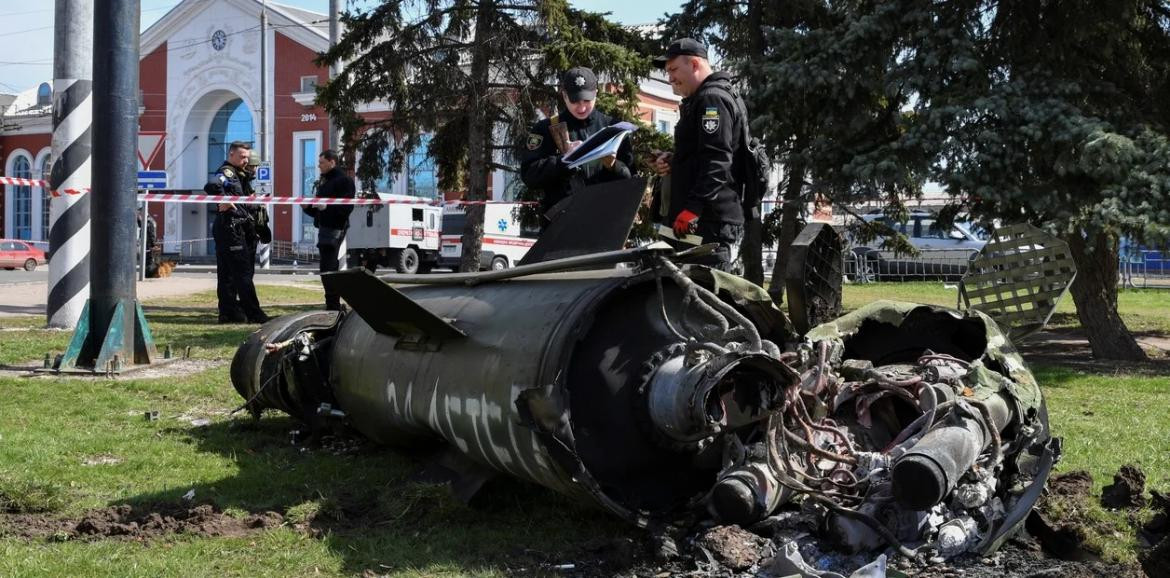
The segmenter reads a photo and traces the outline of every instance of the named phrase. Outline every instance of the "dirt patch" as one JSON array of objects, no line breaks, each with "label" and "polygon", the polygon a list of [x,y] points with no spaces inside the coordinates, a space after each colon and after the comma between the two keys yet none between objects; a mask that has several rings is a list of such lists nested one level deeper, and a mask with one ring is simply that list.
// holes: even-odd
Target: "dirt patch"
[{"label": "dirt patch", "polygon": [[1114,475],[1114,483],[1103,488],[1101,503],[1103,507],[1116,509],[1144,507],[1146,503],[1145,492],[1146,477],[1143,471],[1136,465],[1126,464]]},{"label": "dirt patch", "polygon": [[224,536],[235,537],[281,525],[284,521],[283,516],[275,512],[266,512],[240,517],[229,516],[211,505],[186,506],[164,505],[154,508],[136,507],[124,504],[90,511],[77,520],[57,518],[46,515],[19,514],[13,515],[0,515],[0,534],[30,539],[71,540],[125,539],[145,541],[177,534],[212,537]]},{"label": "dirt patch", "polygon": [[1086,512],[1094,498],[1091,493],[1093,481],[1091,475],[1084,471],[1076,471],[1053,476],[1049,481],[1049,494],[1039,501],[1036,508],[1026,520],[1026,529],[1044,549],[1058,559],[1076,561],[1099,561],[1099,557],[1085,548],[1085,544],[1092,532]]},{"label": "dirt patch", "polygon": [[1050,495],[1074,497],[1083,496],[1088,496],[1091,491],[1093,483],[1093,477],[1086,471],[1080,470],[1070,472],[1056,475],[1051,478],[1048,483],[1048,490]]}]

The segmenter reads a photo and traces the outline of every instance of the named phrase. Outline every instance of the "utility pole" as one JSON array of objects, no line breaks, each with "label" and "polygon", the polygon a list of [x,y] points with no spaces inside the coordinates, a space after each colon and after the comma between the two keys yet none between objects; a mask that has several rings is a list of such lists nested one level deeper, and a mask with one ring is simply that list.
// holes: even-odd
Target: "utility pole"
[{"label": "utility pole", "polygon": [[[329,39],[331,48],[337,45],[339,34],[339,8],[340,0],[330,0],[329,7]],[[339,129],[332,114],[329,119],[329,127],[328,148],[340,152],[340,138]],[[346,239],[343,235],[339,251],[339,269],[344,270],[348,268]],[[332,63],[329,69],[329,77],[331,81],[338,75],[339,67],[338,63]]]},{"label": "utility pole", "polygon": [[[50,179],[50,190],[81,189],[90,187],[92,102],[92,90],[93,2],[86,0],[55,0],[55,15],[53,102],[53,130],[51,140],[52,169]],[[46,313],[48,327],[72,329],[76,327],[90,292],[90,211],[91,195],[54,195],[50,202],[49,262],[49,277]]]},{"label": "utility pole", "polygon": [[92,281],[86,319],[80,322],[58,369],[81,368],[99,372],[118,372],[122,365],[151,363],[154,352],[153,340],[136,297],[135,270],[137,181],[136,162],[139,85],[139,25],[140,5],[138,0],[94,0],[93,85],[93,144],[93,166],[102,168],[93,172],[90,193],[93,215],[90,244],[93,248],[90,275]]},{"label": "utility pole", "polygon": [[[259,153],[262,163],[271,167],[267,143],[268,129],[268,110],[267,106],[268,90],[268,73],[267,40],[268,21],[266,5],[266,0],[263,0],[260,15],[260,56],[261,60],[260,71],[261,75],[260,82],[260,116],[261,120]],[[259,244],[257,257],[262,269],[269,269],[271,260],[271,243]],[[268,211],[275,206],[269,205],[262,210]],[[276,221],[271,221],[274,229]],[[263,193],[269,193],[266,189]]]},{"label": "utility pole", "polygon": [[259,152],[261,160],[265,162],[269,162],[267,147],[267,78],[268,74],[267,41],[267,34],[268,22],[266,4],[266,0],[262,4],[260,16],[260,104]]},{"label": "utility pole", "polygon": [[[340,24],[337,17],[343,0],[329,0],[329,48],[337,47],[337,37],[340,33]],[[342,137],[332,116],[329,116],[329,148],[337,152],[342,151]],[[345,236],[342,236],[342,245],[337,250],[337,268],[344,270],[350,268],[349,257],[345,254],[349,253],[345,245]],[[329,65],[329,81],[337,77],[339,64],[335,62]]]},{"label": "utility pole", "polygon": [[[339,34],[339,8],[340,0],[330,0],[329,7],[329,40],[331,48],[337,45]],[[330,116],[328,148],[338,151],[340,150],[340,139],[339,130],[334,118]],[[338,75],[339,69],[339,63],[334,63],[330,65],[329,74],[329,79],[332,80]]]}]

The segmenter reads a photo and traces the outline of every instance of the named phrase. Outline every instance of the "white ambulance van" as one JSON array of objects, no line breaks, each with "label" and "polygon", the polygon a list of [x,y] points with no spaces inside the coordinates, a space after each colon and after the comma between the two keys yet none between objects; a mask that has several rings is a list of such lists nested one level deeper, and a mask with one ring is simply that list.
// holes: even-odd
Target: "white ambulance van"
[{"label": "white ambulance van", "polygon": [[[501,270],[515,266],[535,243],[539,230],[522,227],[516,216],[519,205],[514,203],[493,203],[485,206],[484,233],[481,254],[481,269]],[[442,219],[441,251],[439,263],[441,267],[458,269],[462,252],[462,236],[466,219],[466,208],[462,204],[444,207]]]},{"label": "white ambulance van", "polygon": [[389,267],[402,274],[427,273],[437,264],[439,257],[440,233],[442,210],[439,206],[417,203],[418,197],[388,194],[378,194],[382,200],[405,201],[395,204],[356,206],[351,214],[346,238],[349,266],[363,265],[373,271],[380,267]]}]

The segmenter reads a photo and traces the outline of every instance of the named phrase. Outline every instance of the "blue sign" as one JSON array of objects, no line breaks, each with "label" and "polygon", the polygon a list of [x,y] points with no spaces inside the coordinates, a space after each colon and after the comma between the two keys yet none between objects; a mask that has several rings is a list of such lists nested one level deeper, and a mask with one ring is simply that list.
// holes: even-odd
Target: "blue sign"
[{"label": "blue sign", "polygon": [[257,184],[272,184],[272,168],[270,164],[262,164],[257,167],[255,180]]},{"label": "blue sign", "polygon": [[163,189],[167,187],[167,175],[166,171],[138,171],[137,176],[137,185],[139,189]]}]

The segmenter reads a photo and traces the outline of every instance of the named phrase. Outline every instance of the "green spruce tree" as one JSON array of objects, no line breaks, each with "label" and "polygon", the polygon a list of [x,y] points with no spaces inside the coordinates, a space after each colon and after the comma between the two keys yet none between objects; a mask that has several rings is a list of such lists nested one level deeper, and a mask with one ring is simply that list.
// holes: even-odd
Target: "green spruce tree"
[{"label": "green spruce tree", "polygon": [[[609,22],[603,16],[570,8],[566,0],[386,0],[374,9],[348,12],[343,17],[346,31],[336,46],[319,59],[319,64],[343,63],[341,74],[319,90],[318,101],[335,118],[346,137],[346,150],[362,153],[357,173],[364,183],[401,171],[405,156],[420,145],[419,133],[433,132],[427,153],[435,162],[443,190],[464,190],[466,201],[486,200],[489,174],[496,169],[515,171],[514,155],[538,109],[551,103],[557,74],[572,65],[588,65],[615,87],[614,101],[629,109],[637,96],[637,79],[647,73],[649,61],[634,50],[640,40],[634,34]],[[478,271],[483,230],[483,206],[471,205],[463,238],[462,271]],[[392,112],[383,120],[371,121],[356,111],[363,103],[386,102]]]},{"label": "green spruce tree", "polygon": [[1039,0],[1030,2],[889,0],[851,3],[808,2],[803,20],[770,28],[764,57],[745,62],[749,73],[762,80],[752,94],[769,137],[792,145],[785,167],[806,167],[809,190],[830,196],[838,208],[869,200],[885,201],[892,215],[905,214],[904,202],[919,195],[926,180],[941,183],[954,199],[947,215],[963,209],[979,219],[1034,223],[1062,236],[1071,246],[1080,271],[1072,290],[1080,319],[1096,357],[1138,360],[1145,357],[1117,313],[1117,238],[1123,234],[1150,240],[1165,239],[1170,219],[1168,133],[1170,114],[1170,12],[1164,0],[1125,0],[1113,2]]}]

